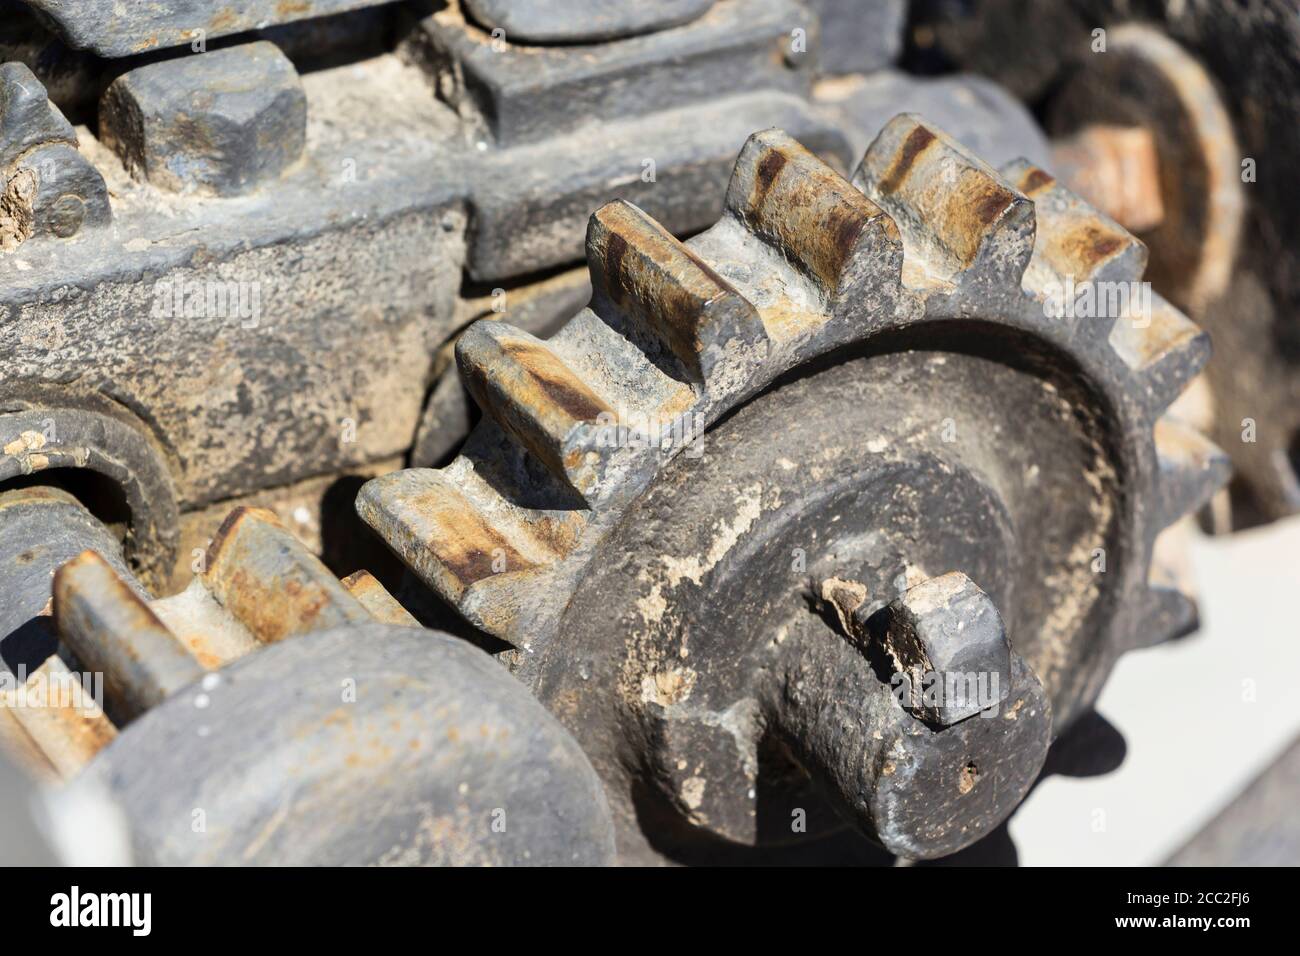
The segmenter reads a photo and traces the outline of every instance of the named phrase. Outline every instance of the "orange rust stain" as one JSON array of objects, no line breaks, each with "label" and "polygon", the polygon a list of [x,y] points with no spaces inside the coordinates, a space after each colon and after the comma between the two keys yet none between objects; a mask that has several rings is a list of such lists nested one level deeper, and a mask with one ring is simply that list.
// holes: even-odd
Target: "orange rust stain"
[{"label": "orange rust stain", "polygon": [[751,198],[752,205],[757,208],[762,206],[781,172],[789,162],[789,158],[781,150],[769,148],[764,153],[757,166],[754,187]]},{"label": "orange rust stain", "polygon": [[908,134],[901,148],[879,186],[882,192],[893,193],[902,185],[918,157],[935,142],[937,136],[926,127],[918,125]]},{"label": "orange rust stain", "polygon": [[1100,228],[1092,223],[1085,223],[1080,226],[1067,232],[1062,236],[1059,246],[1061,254],[1069,259],[1070,264],[1091,267],[1111,256],[1125,245],[1124,237],[1113,231]]},{"label": "orange rust stain", "polygon": [[517,339],[502,339],[500,344],[503,351],[525,369],[530,377],[547,400],[562,409],[570,418],[580,421],[595,421],[602,412],[610,411],[608,406],[574,375],[546,348],[534,343]]},{"label": "orange rust stain", "polygon": [[1018,187],[1027,194],[1033,195],[1053,185],[1056,180],[1052,175],[1036,167],[1032,167],[1025,172]]}]

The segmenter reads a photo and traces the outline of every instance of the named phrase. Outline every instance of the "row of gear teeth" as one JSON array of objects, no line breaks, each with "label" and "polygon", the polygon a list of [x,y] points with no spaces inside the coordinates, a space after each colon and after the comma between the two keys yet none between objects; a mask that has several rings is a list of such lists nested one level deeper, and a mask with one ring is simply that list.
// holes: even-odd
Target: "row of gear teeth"
[{"label": "row of gear teeth", "polygon": [[[1146,506],[1127,512],[1142,568],[1149,570],[1158,533],[1208,500],[1228,476],[1228,460],[1211,444],[1164,413],[1209,357],[1208,336],[1156,294],[1147,315],[1076,318],[1049,315],[1048,297],[1068,283],[1139,282],[1148,257],[1142,243],[1024,159],[994,170],[921,117],[903,113],[884,128],[848,181],[779,129],[755,133],[741,151],[727,192],[724,215],[711,229],[682,243],[639,209],[621,200],[602,207],[590,219],[586,251],[594,293],[590,305],[545,342],[499,321],[479,321],[461,336],[456,351],[460,375],[486,416],[456,459],[443,469],[409,469],[371,480],[358,495],[357,511],[421,579],[479,628],[513,645],[516,664],[549,640],[596,544],[679,447],[667,440],[683,420],[710,424],[800,364],[888,330],[973,318],[1004,323],[1071,357],[1109,401],[1137,466],[1125,480]],[[1195,604],[1152,572],[1125,595],[1108,628],[1109,657],[1186,632],[1195,626]],[[663,426],[645,443],[609,442],[607,423],[629,415]],[[1094,694],[1110,667],[1100,667]]]},{"label": "row of gear teeth", "polygon": [[[0,719],[40,773],[64,780],[73,778],[118,735],[119,728],[183,690],[201,684],[204,677],[264,646],[305,633],[374,622],[414,627],[419,623],[365,570],[340,581],[268,510],[240,507],[227,517],[204,556],[202,568],[186,591],[153,601],[134,580],[124,576],[96,551],[87,551],[61,567],[53,580],[52,624],[63,646],[87,671],[105,675],[105,708],[89,707],[78,695],[52,694],[44,706],[14,706],[15,690],[0,696]],[[59,655],[52,655],[26,677],[26,694],[45,693],[78,678]]]}]

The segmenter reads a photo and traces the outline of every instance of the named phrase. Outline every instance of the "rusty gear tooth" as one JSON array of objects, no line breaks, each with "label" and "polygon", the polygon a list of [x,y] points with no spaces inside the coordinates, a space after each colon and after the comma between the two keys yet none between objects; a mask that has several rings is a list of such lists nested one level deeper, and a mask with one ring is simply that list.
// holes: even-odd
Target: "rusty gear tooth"
[{"label": "rusty gear tooth", "polygon": [[551,474],[586,499],[596,494],[615,445],[600,441],[600,427],[613,423],[613,410],[547,343],[503,323],[481,319],[460,336],[455,351],[462,381],[483,411],[541,461]]},{"label": "rusty gear tooth", "polygon": [[853,183],[895,221],[905,249],[904,280],[915,286],[1019,285],[1034,250],[1035,218],[1032,202],[997,172],[942,131],[913,114],[900,114],[887,124],[868,149],[853,178]]},{"label": "rusty gear tooth", "polygon": [[[853,188],[789,137],[774,129],[751,136],[738,158],[722,218],[710,229],[678,244],[630,205],[605,206],[591,222],[589,240],[594,300],[542,345],[566,374],[609,407],[699,417],[729,452],[678,463],[680,446],[601,456],[595,480],[583,490],[564,455],[599,413],[556,415],[556,401],[498,340],[520,333],[485,322],[461,348],[476,358],[462,367],[489,413],[444,470],[412,470],[372,480],[361,490],[357,510],[412,570],[475,625],[523,652],[503,658],[581,737],[628,820],[636,818],[629,794],[643,784],[662,789],[684,825],[742,843],[760,842],[752,792],[761,735],[788,716],[784,745],[794,754],[803,740],[825,764],[820,793],[853,789],[852,755],[835,757],[843,725],[817,685],[843,687],[834,700],[858,702],[880,676],[861,667],[861,648],[816,644],[801,658],[804,635],[763,636],[766,618],[710,634],[705,610],[712,582],[735,588],[758,543],[790,513],[804,478],[797,455],[771,460],[739,426],[780,434],[779,402],[810,403],[810,379],[849,372],[850,359],[805,377],[786,375],[852,348],[869,352],[879,341],[941,352],[912,386],[949,365],[978,362],[988,349],[1024,349],[1007,362],[1029,401],[1083,432],[1100,421],[1108,441],[1081,434],[1067,466],[1024,461],[1025,474],[1080,467],[1096,505],[1055,530],[1061,539],[1044,549],[1070,587],[1043,598],[1045,627],[1012,642],[1042,689],[1019,733],[1061,729],[1088,710],[1118,653],[1186,629],[1195,619],[1194,604],[1149,577],[1156,535],[1222,478],[1219,465],[1206,458],[1199,473],[1158,457],[1153,431],[1165,404],[1196,370],[1204,337],[1159,300],[1151,327],[1136,318],[1065,322],[1045,314],[1041,283],[1051,279],[1133,281],[1143,262],[1142,244],[1071,196],[1016,165],[1011,183],[924,121],[904,114],[889,123],[862,160]],[[957,762],[941,782],[955,801],[1004,817],[989,766]],[[709,350],[737,317],[744,346],[766,341],[766,354],[753,367],[713,362]],[[776,677],[772,657],[794,660],[788,683],[807,706],[745,683],[758,678],[735,662],[763,659],[754,672]],[[949,852],[977,831],[941,828],[918,844],[890,843],[909,853]],[[845,460],[891,468],[896,440],[844,446]],[[903,801],[912,771],[892,760],[881,763],[878,795]],[[1124,553],[1107,577],[1075,558],[1098,550]],[[682,502],[694,465],[714,484],[692,505]],[[644,760],[645,778],[630,779],[624,745]],[[615,713],[639,736],[622,740],[606,719]],[[670,533],[677,552],[646,543],[652,533]],[[627,824],[634,858],[646,836]],[[1111,609],[1099,623],[1078,602]],[[765,335],[761,338],[742,302],[753,306]],[[885,584],[905,588],[910,566]],[[1021,187],[1040,195],[1041,218]],[[982,717],[966,732],[993,733]],[[673,526],[675,508],[691,518]]]},{"label": "rusty gear tooth", "polygon": [[[18,691],[0,692],[0,725],[8,724],[23,738],[17,743],[22,749],[20,757],[25,765],[36,767],[39,773],[47,763],[55,778],[65,780],[72,778],[104,747],[117,737],[117,729],[82,684],[79,676],[72,673],[57,655],[53,655],[30,674],[22,691],[25,699],[19,707]],[[0,744],[13,739],[6,735],[6,726],[0,726]]]},{"label": "rusty gear tooth", "polygon": [[1154,437],[1159,465],[1160,506],[1158,520],[1162,528],[1171,525],[1185,515],[1205,506],[1217,491],[1227,482],[1231,474],[1231,463],[1227,455],[1198,431],[1169,416],[1164,416],[1155,424]]},{"label": "rusty gear tooth", "polygon": [[1150,314],[1137,320],[1126,316],[1116,323],[1110,335],[1110,344],[1117,353],[1141,378],[1145,386],[1150,411],[1154,416],[1163,413],[1205,366],[1211,355],[1210,336],[1159,295],[1152,293]]},{"label": "rusty gear tooth", "polygon": [[615,312],[670,350],[691,380],[702,385],[735,367],[742,377],[767,358],[768,336],[755,307],[701,258],[636,206],[620,199],[602,206],[590,219],[587,234],[587,256],[593,288],[599,298],[592,304],[598,312]]},{"label": "rusty gear tooth", "polygon": [[1024,159],[1018,159],[1001,167],[1000,173],[1033,202],[1036,222],[1034,252],[1024,278],[1024,286],[1035,292],[1050,282],[1062,283],[1069,279],[1076,283],[1093,281],[1136,282],[1142,278],[1148,258],[1145,245],[1116,222],[1098,211],[1063,186],[1049,173]]},{"label": "rusty gear tooth", "polygon": [[53,607],[55,624],[64,642],[89,669],[105,674],[106,694],[128,719],[160,703],[170,694],[202,677],[204,668],[149,607],[99,554],[88,550],[56,571],[53,583]]},{"label": "rusty gear tooth", "polygon": [[363,485],[355,506],[360,517],[375,530],[418,577],[467,615],[476,625],[500,634],[505,621],[479,618],[468,608],[473,589],[498,593],[514,579],[538,573],[558,558],[553,542],[545,542],[526,525],[510,516],[505,501],[499,502],[492,516],[466,493],[471,483],[462,475],[458,481],[452,466],[446,470],[410,469],[375,478]]},{"label": "rusty gear tooth", "polygon": [[816,283],[829,301],[860,292],[863,284],[877,285],[901,274],[903,250],[897,226],[888,213],[782,130],[771,129],[753,134],[741,150],[726,195],[727,212]]},{"label": "rusty gear tooth", "polygon": [[400,626],[419,627],[419,622],[370,572],[363,570],[344,577],[341,582],[351,595],[361,603],[375,620],[381,623]]},{"label": "rusty gear tooth", "polygon": [[273,513],[264,509],[239,507],[227,517],[210,548],[203,581],[219,604],[238,620],[262,643],[272,643],[305,632],[368,622],[372,618],[323,563],[282,526]]}]

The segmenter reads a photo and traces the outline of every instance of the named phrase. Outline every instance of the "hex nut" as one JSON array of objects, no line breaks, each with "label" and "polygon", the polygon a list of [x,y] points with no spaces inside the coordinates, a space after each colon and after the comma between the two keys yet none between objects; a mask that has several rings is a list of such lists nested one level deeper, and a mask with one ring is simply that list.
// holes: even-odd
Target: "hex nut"
[{"label": "hex nut", "polygon": [[116,152],[132,175],[168,191],[221,196],[241,195],[277,178],[301,156],[305,144],[306,100],[294,65],[273,43],[262,41],[150,64],[123,74],[107,88],[99,108],[101,137]]},{"label": "hex nut", "polygon": [[899,672],[908,678],[910,694],[903,697],[903,705],[922,721],[947,727],[1007,698],[1011,685],[1011,649],[1000,614],[988,596],[962,572],[952,572],[928,579],[911,588],[880,612],[885,619],[881,635],[883,648]]}]

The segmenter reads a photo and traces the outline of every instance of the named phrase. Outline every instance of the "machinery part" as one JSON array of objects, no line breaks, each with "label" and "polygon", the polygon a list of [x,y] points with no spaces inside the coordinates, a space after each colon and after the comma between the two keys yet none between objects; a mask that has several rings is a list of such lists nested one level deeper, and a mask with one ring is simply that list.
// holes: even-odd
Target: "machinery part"
[{"label": "machinery part", "polygon": [[[805,4],[817,17],[819,24],[817,43],[818,68],[821,73],[834,75],[869,73],[885,68],[896,59],[902,49],[908,9],[908,0],[885,0],[864,4],[856,0],[806,0]],[[899,109],[912,109],[899,105]]]},{"label": "machinery part", "polygon": [[836,78],[819,82],[814,91],[816,100],[837,119],[838,125],[846,131],[855,155],[863,154],[877,133],[897,112],[910,112],[930,117],[962,145],[991,162],[1007,162],[1022,157],[1046,167],[1052,154],[1047,140],[1026,107],[990,80],[973,74],[921,78],[889,69],[866,76]]},{"label": "machinery part", "polygon": [[[1150,236],[1153,284],[1214,336],[1216,357],[1206,370],[1216,423],[1211,436],[1232,454],[1236,478],[1231,489],[1231,527],[1245,527],[1293,513],[1300,507],[1300,327],[1300,239],[1288,171],[1300,149],[1300,134],[1294,122],[1296,79],[1300,74],[1300,11],[1288,0],[1258,0],[1245,4],[1134,2],[1115,0],[1072,0],[1054,5],[992,0],[958,4],[938,0],[917,5],[916,23],[953,64],[989,75],[1038,107],[1049,130],[1072,137],[1094,124],[1146,129],[1156,143],[1163,217]],[[1096,29],[1105,31],[1106,52],[1093,52]]]},{"label": "machinery part", "polygon": [[7,485],[22,482],[89,484],[80,495],[100,520],[119,529],[127,560],[148,585],[155,586],[165,579],[177,554],[178,506],[169,463],[143,425],[112,403],[98,398],[33,384],[23,389],[26,399],[9,399],[0,406],[0,481]]},{"label": "machinery part", "polygon": [[[511,645],[510,664],[583,744],[610,792],[622,859],[682,859],[732,843],[791,842],[791,815],[807,819],[809,836],[836,832],[828,802],[878,843],[911,857],[939,856],[969,844],[1004,820],[1036,777],[1048,739],[1086,712],[1119,653],[1190,630],[1196,613],[1186,598],[1147,580],[1156,534],[1205,500],[1227,476],[1223,456],[1160,415],[1208,357],[1208,338],[1167,303],[1090,317],[1053,317],[1045,302],[1062,283],[1137,282],[1145,263],[1144,246],[1023,160],[996,172],[917,116],[891,120],[848,182],[779,130],[753,135],[737,159],[722,220],[685,244],[626,202],[600,208],[587,230],[593,302],[546,342],[493,321],[474,324],[456,346],[462,377],[486,414],[458,458],[442,470],[411,469],[365,484],[356,508],[417,575],[476,626]],[[877,661],[847,643],[820,596],[827,580],[854,582],[881,607],[923,579],[963,571],[999,608],[1014,646],[1012,704],[994,721],[974,717],[937,731],[893,705]],[[895,748],[884,760],[873,727]]]},{"label": "machinery part", "polygon": [[76,133],[61,112],[48,99],[44,87],[23,63],[0,63],[0,254],[11,251],[30,238],[70,239],[85,227],[95,228],[107,225],[112,220],[106,188],[101,174],[79,153]]},{"label": "machinery part", "polygon": [[[811,65],[785,63],[789,19],[807,16],[796,4],[732,0],[722,9],[669,32],[583,47],[485,53],[482,32],[451,10],[401,26],[389,52],[296,75],[277,73],[282,89],[301,87],[307,108],[304,156],[262,189],[238,196],[177,193],[131,176],[109,144],[137,153],[117,107],[121,92],[153,74],[184,75],[190,96],[220,102],[228,77],[212,64],[251,57],[249,42],[160,62],[100,64],[91,89],[117,76],[118,91],[103,100],[99,122],[78,128],[82,154],[113,191],[113,229],[82,230],[71,240],[33,233],[0,257],[0,399],[27,402],[44,382],[74,382],[146,420],[173,464],[176,502],[184,513],[321,476],[385,463],[410,451],[435,372],[431,358],[466,319],[456,305],[462,276],[505,289],[578,260],[588,211],[616,195],[633,199],[682,234],[699,230],[718,215],[736,143],[756,127],[779,124],[836,162],[848,159],[844,137],[810,103]],[[434,89],[444,75],[480,78],[512,103],[594,98],[620,112],[598,127],[579,109],[550,105],[542,128],[531,111],[506,110],[489,138],[474,115],[460,116],[446,102],[462,102],[452,88]],[[243,144],[236,184],[279,168],[287,157],[274,136]],[[176,101],[153,96],[157,130],[184,124]],[[195,144],[173,142],[164,152],[178,163]],[[625,82],[633,68],[658,77],[651,85]],[[197,174],[187,160],[180,181]]]},{"label": "machinery part", "polygon": [[689,22],[703,15],[713,5],[713,0],[665,0],[651,5],[635,0],[481,0],[465,0],[464,6],[477,21],[490,29],[497,28],[511,41],[538,44],[563,43],[584,43],[622,38],[657,31]]},{"label": "machinery part", "polygon": [[[598,865],[611,861],[614,841],[601,785],[577,744],[525,690],[482,652],[441,633],[372,623],[317,632],[269,647],[210,674],[134,722],[71,787],[97,783],[113,794],[128,816],[139,861],[158,864],[393,865]],[[159,758],[170,753],[184,761],[182,775],[173,761]],[[294,688],[287,707],[284,688]]]},{"label": "machinery part", "polygon": [[372,577],[359,573],[341,584],[269,514],[241,508],[223,526],[194,585],[179,595],[150,602],[101,555],[87,550],[58,569],[53,586],[53,624],[73,665],[103,676],[103,709],[59,656],[51,656],[16,690],[0,697],[2,738],[40,774],[67,781],[72,794],[108,793],[127,817],[138,862],[165,864],[599,864],[612,857],[613,835],[599,780],[571,736],[498,665],[465,643],[419,627]]},{"label": "machinery part", "polygon": [[1093,124],[1082,129],[1072,137],[1058,142],[1053,150],[1053,166],[1062,180],[1069,183],[1083,197],[1130,230],[1136,232],[1149,232],[1165,220],[1165,212],[1160,192],[1159,157],[1155,140],[1150,130],[1145,127]]},{"label": "machinery part", "polygon": [[[482,318],[502,320],[544,339],[553,333],[590,299],[591,289],[586,268],[575,268],[542,279],[521,284],[504,284],[462,300],[468,316],[465,325]],[[430,391],[407,464],[419,467],[439,465],[450,459],[469,433],[477,418],[473,404],[454,371],[455,336],[441,346],[434,368],[435,383]]]},{"label": "machinery part", "polygon": [[245,0],[236,7],[219,0],[173,0],[165,4],[121,4],[106,0],[80,0],[72,4],[65,0],[24,0],[40,17],[55,28],[71,47],[88,49],[105,57],[123,57],[156,49],[200,42],[273,24],[286,23],[308,17],[320,17],[379,4],[386,0],[313,0],[301,3],[287,3],[282,0]]},{"label": "machinery part", "polygon": [[106,91],[100,111],[100,137],[116,153],[133,176],[171,191],[204,193],[218,196],[239,195],[274,180],[301,156],[306,137],[306,101],[294,65],[274,44],[263,41],[212,52],[200,58],[189,57],[142,66],[117,78]]},{"label": "machinery part", "polygon": [[[1131,217],[1126,226],[1146,233],[1153,253],[1149,269],[1151,281],[1179,306],[1199,315],[1227,289],[1239,243],[1244,205],[1240,147],[1236,143],[1229,114],[1210,77],[1197,61],[1161,32],[1146,25],[1129,24],[1108,31],[1106,55],[1073,76],[1052,100],[1047,131],[1058,137],[1078,137],[1065,143],[1065,151],[1101,141],[1120,154],[1121,176],[1138,198],[1127,203]],[[1105,155],[1092,160],[1103,176],[1114,159]],[[1086,179],[1086,166],[1075,177]],[[1113,188],[1114,180],[1097,184]]]},{"label": "machinery part", "polygon": [[0,579],[5,583],[0,590],[0,659],[9,670],[17,670],[20,664],[33,669],[53,651],[37,619],[49,610],[51,581],[57,568],[85,550],[96,550],[123,575],[127,575],[119,539],[68,493],[55,488],[37,486],[0,492]]}]

